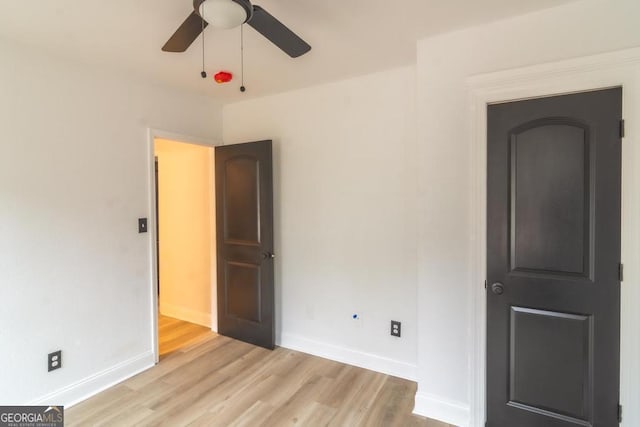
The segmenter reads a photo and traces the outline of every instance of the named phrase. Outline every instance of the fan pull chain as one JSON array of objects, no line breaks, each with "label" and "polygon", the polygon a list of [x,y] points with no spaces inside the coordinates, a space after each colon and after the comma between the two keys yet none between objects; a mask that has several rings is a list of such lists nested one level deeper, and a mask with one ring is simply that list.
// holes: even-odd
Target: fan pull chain
[{"label": "fan pull chain", "polygon": [[244,25],[243,23],[240,27],[241,43],[241,73],[241,82],[240,91],[245,93],[246,89],[244,85],[244,48],[243,33],[243,29]]},{"label": "fan pull chain", "polygon": [[[204,30],[205,28],[203,19],[201,19],[202,31],[201,30],[202,40],[202,67],[201,76],[204,80],[207,76],[207,74],[205,70],[205,37]],[[203,16],[204,2],[203,2],[200,7],[201,7],[200,16]]]}]

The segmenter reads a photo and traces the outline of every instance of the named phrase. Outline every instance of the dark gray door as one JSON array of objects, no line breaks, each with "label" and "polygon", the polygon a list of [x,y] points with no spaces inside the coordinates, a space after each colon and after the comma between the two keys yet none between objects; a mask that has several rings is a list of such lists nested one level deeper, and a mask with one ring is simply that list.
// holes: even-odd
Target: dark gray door
[{"label": "dark gray door", "polygon": [[620,291],[619,273],[621,228],[621,147],[620,130],[622,89],[605,90],[488,106],[487,259],[487,422],[490,427],[530,427],[613,426],[618,424],[619,375]]},{"label": "dark gray door", "polygon": [[220,334],[271,349],[274,348],[274,291],[272,150],[271,141],[256,142],[215,147],[217,257],[217,280],[218,330]]}]

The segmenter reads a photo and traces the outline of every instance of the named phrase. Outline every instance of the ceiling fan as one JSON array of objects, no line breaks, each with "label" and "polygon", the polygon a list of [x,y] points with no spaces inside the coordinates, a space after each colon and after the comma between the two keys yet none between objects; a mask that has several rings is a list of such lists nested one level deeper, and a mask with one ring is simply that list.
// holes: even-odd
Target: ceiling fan
[{"label": "ceiling fan", "polygon": [[208,25],[217,28],[232,28],[246,23],[290,56],[296,58],[308,52],[312,47],[260,6],[254,5],[248,0],[193,0],[193,11],[161,49],[167,52],[184,52]]}]

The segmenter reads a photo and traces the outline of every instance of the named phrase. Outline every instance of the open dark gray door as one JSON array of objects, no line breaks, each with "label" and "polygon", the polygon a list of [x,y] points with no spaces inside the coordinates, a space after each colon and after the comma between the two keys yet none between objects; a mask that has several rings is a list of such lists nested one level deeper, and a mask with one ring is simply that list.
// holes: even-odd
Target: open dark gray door
[{"label": "open dark gray door", "polygon": [[620,286],[619,277],[621,242],[621,137],[620,133],[622,90],[617,88],[605,90],[488,106],[487,257],[487,426],[492,427],[533,427],[614,426],[618,424],[620,338]]},{"label": "open dark gray door", "polygon": [[218,332],[223,335],[271,349],[274,348],[274,299],[273,220],[272,151],[271,141],[256,142],[215,147],[215,156],[217,253],[217,278]]}]

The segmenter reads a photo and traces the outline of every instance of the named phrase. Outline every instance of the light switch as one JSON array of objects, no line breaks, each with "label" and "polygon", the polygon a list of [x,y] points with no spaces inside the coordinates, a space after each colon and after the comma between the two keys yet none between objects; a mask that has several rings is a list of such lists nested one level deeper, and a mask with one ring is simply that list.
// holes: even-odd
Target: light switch
[{"label": "light switch", "polygon": [[139,233],[146,233],[147,231],[147,218],[139,218],[138,221],[138,229]]}]

